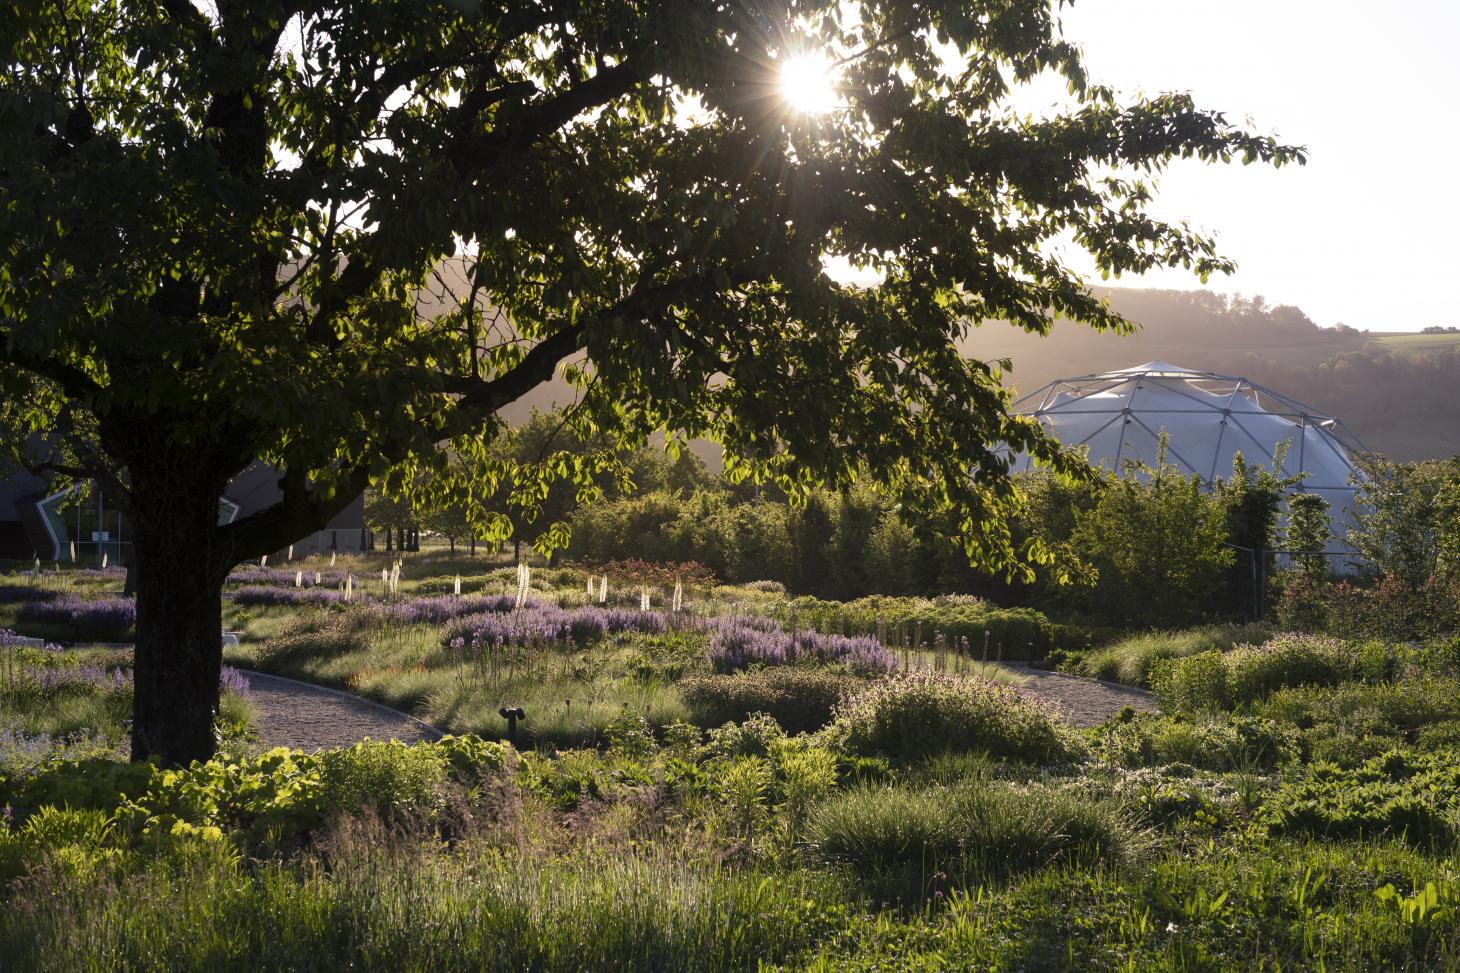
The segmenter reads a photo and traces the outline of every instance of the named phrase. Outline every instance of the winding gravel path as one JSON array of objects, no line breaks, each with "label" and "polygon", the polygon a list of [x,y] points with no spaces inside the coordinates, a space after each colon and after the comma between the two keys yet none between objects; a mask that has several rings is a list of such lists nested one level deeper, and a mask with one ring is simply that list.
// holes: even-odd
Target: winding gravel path
[{"label": "winding gravel path", "polygon": [[438,739],[441,733],[423,722],[381,705],[342,692],[289,679],[241,669],[249,682],[249,698],[258,713],[252,722],[262,749],[284,746],[307,751],[348,746],[367,738],[375,740],[394,739],[409,743]]},{"label": "winding gravel path", "polygon": [[1006,668],[1022,678],[1014,688],[1041,696],[1058,704],[1075,726],[1086,727],[1100,725],[1128,706],[1138,711],[1155,712],[1158,707],[1154,697],[1144,690],[1119,684],[1032,668],[1019,664],[1004,664]]},{"label": "winding gravel path", "polygon": [[[365,739],[384,740],[394,739],[410,743],[440,738],[441,732],[419,720],[379,704],[332,689],[243,669],[250,686],[250,700],[258,714],[253,722],[261,749],[283,746],[308,751],[348,746]],[[1003,667],[1021,679],[1013,688],[1041,696],[1059,706],[1074,725],[1084,727],[1101,724],[1128,706],[1140,711],[1156,711],[1155,699],[1148,692],[1127,686],[1006,663]]]}]

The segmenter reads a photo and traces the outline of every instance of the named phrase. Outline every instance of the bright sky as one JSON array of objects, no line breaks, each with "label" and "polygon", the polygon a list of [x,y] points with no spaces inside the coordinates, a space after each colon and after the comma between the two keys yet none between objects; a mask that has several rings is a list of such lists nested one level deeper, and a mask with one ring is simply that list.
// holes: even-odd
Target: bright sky
[{"label": "bright sky", "polygon": [[[1321,325],[1343,324],[1375,330],[1415,330],[1431,324],[1460,325],[1456,293],[1460,213],[1460,58],[1453,47],[1460,34],[1460,0],[1103,0],[1081,0],[1061,14],[1067,36],[1084,47],[1090,77],[1124,92],[1186,90],[1202,105],[1310,150],[1305,167],[1177,166],[1163,178],[1155,212],[1217,233],[1221,252],[1240,265],[1234,276],[1210,280],[1210,289],[1264,295],[1271,304],[1296,304]],[[1126,286],[1198,287],[1196,279],[1180,271],[1120,280]]]}]

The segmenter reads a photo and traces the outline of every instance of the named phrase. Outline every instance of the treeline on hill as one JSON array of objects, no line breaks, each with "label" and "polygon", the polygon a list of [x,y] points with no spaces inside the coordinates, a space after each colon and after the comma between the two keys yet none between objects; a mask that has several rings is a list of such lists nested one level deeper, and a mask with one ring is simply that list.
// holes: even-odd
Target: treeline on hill
[{"label": "treeline on hill", "polygon": [[[911,521],[871,490],[816,491],[796,506],[778,491],[718,477],[690,450],[673,457],[648,447],[626,459],[636,490],[606,478],[601,499],[579,507],[570,483],[554,482],[535,519],[509,507],[516,543],[531,545],[560,520],[571,525],[571,544],[553,558],[592,565],[631,558],[651,562],[698,562],[726,582],[775,581],[794,594],[841,601],[873,595],[971,594],[1007,606],[1033,607],[1056,619],[1100,627],[1168,627],[1214,620],[1250,620],[1276,611],[1313,616],[1304,627],[1325,627],[1313,618],[1352,614],[1358,602],[1397,577],[1406,591],[1441,590],[1460,558],[1460,461],[1372,465],[1365,494],[1371,512],[1361,516],[1353,541],[1386,582],[1377,586],[1364,577],[1334,587],[1326,579],[1339,565],[1326,556],[1298,557],[1295,572],[1278,571],[1277,550],[1320,551],[1329,541],[1329,512],[1321,499],[1308,495],[1285,508],[1282,498],[1290,480],[1241,462],[1211,490],[1167,464],[1131,468],[1120,478],[1105,472],[1086,483],[1071,484],[1038,474],[1024,477],[1028,508],[1015,524],[1017,542],[1036,536],[1061,556],[1029,583],[973,569],[953,538],[953,525]],[[411,511],[396,504],[429,529],[456,542],[468,538],[461,510]],[[560,424],[551,414],[537,413],[502,448],[534,452]]]},{"label": "treeline on hill", "polygon": [[1460,429],[1452,420],[1460,411],[1460,341],[1446,342],[1442,333],[1436,341],[1410,342],[1402,337],[1359,331],[1347,326],[1321,328],[1298,307],[1269,305],[1262,297],[1227,296],[1206,291],[1111,289],[1104,292],[1114,308],[1141,327],[1129,337],[1091,331],[1068,322],[1056,322],[1052,341],[1000,326],[974,330],[964,350],[981,358],[1011,358],[1013,368],[1009,378],[1021,392],[1031,392],[1051,380],[1134,365],[1156,358],[1197,369],[1241,375],[1345,421],[1371,449],[1402,460],[1438,458],[1460,452]]}]

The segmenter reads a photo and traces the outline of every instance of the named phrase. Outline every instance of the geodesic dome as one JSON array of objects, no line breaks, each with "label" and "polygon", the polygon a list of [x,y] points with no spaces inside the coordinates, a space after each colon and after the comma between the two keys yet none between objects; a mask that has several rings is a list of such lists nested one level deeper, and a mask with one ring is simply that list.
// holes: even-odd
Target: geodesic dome
[{"label": "geodesic dome", "polygon": [[[1160,433],[1167,433],[1166,462],[1201,477],[1205,485],[1231,474],[1235,454],[1240,452],[1248,464],[1273,468],[1276,454],[1287,444],[1282,470],[1306,475],[1291,490],[1319,494],[1329,502],[1333,537],[1342,538],[1354,504],[1354,454],[1365,451],[1361,441],[1336,417],[1326,415],[1245,378],[1195,370],[1156,360],[1142,365],[1086,376],[1057,380],[1015,402],[1015,411],[1036,417],[1065,447],[1085,447],[1090,464],[1124,472],[1127,459],[1155,465]],[[1028,470],[1030,457],[1016,455],[1013,469]]]}]

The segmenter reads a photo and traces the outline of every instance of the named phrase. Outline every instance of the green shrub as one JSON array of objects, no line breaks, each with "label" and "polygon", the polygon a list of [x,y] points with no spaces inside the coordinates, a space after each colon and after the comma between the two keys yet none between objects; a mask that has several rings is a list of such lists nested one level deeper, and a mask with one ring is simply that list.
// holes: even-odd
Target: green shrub
[{"label": "green shrub", "polygon": [[1121,866],[1136,858],[1146,843],[1124,814],[1111,805],[1040,785],[1017,786],[1004,782],[964,781],[952,786],[919,788],[900,786],[856,788],[828,800],[811,813],[807,830],[807,845],[813,855],[824,862],[847,865],[871,894],[908,901],[925,898],[949,888],[964,888],[1059,861],[1071,864]]},{"label": "green shrub", "polygon": [[371,809],[388,821],[430,815],[442,806],[448,775],[468,782],[502,769],[513,756],[510,747],[467,737],[447,737],[438,745],[367,741],[348,748],[309,755],[278,748],[251,760],[218,759],[163,771],[148,763],[124,763],[99,759],[59,762],[4,788],[0,801],[23,811],[47,805],[115,812],[125,837],[146,842],[166,841],[173,832],[218,838],[229,832],[245,844],[286,842],[309,833],[331,817]]},{"label": "green shrub", "polygon": [[826,733],[832,741],[854,754],[880,754],[907,763],[946,751],[979,751],[996,757],[1042,763],[1070,760],[1084,755],[1083,743],[1054,709],[1011,688],[979,679],[938,674],[925,670],[914,670],[889,676],[838,706]]},{"label": "green shrub", "polygon": [[1224,659],[1228,674],[1228,689],[1235,703],[1245,703],[1264,698],[1277,689],[1293,686],[1328,686],[1364,675],[1359,656],[1352,645],[1341,640],[1296,634],[1279,635],[1260,646],[1242,646],[1227,654]]},{"label": "green shrub", "polygon": [[1281,688],[1301,686],[1328,686],[1362,678],[1385,678],[1394,671],[1394,652],[1380,644],[1358,647],[1338,639],[1292,633],[1278,635],[1259,646],[1243,645],[1225,653],[1211,651],[1188,657],[1157,662],[1151,672],[1151,686],[1166,707],[1184,712],[1235,706],[1260,701]]},{"label": "green shrub", "polygon": [[1393,750],[1348,770],[1329,763],[1313,763],[1304,777],[1284,785],[1264,807],[1264,818],[1272,835],[1302,834],[1338,838],[1369,838],[1382,835],[1400,837],[1417,846],[1453,847],[1460,822],[1460,766],[1453,751],[1425,754]]},{"label": "green shrub", "polygon": [[866,686],[867,680],[853,675],[816,668],[779,666],[727,675],[705,675],[690,677],[679,684],[680,691],[695,721],[704,726],[717,726],[727,722],[741,722],[756,712],[768,714],[791,733],[817,730],[830,721],[834,709],[841,700]]},{"label": "green shrub", "polygon": [[266,670],[286,671],[296,664],[325,660],[359,649],[362,643],[361,633],[345,619],[330,614],[291,631],[284,635],[264,641],[257,651],[257,666]]},{"label": "green shrub", "polygon": [[354,812],[371,807],[389,820],[432,813],[440,806],[448,770],[448,759],[440,749],[429,745],[408,745],[395,741],[381,742],[366,741],[347,748],[322,752],[320,757],[322,790],[320,798],[321,810],[326,815]]},{"label": "green shrub", "polygon": [[1084,656],[1076,667],[1080,675],[1138,686],[1148,686],[1152,667],[1160,660],[1188,657],[1212,650],[1226,650],[1245,642],[1263,641],[1271,635],[1271,627],[1261,623],[1253,625],[1211,625],[1173,631],[1144,633],[1128,637]]},{"label": "green shrub", "polygon": [[1134,768],[1178,763],[1211,770],[1270,770],[1296,759],[1299,753],[1298,732],[1271,719],[1237,716],[1213,717],[1190,720],[1180,716],[1141,714],[1128,720],[1109,723],[1094,731],[1097,751],[1104,759],[1119,766]]},{"label": "green shrub", "polygon": [[676,630],[664,633],[627,633],[619,637],[624,643],[634,648],[626,664],[627,673],[640,681],[668,683],[682,679],[687,675],[707,668],[706,651],[707,637],[702,633],[683,630]]},{"label": "green shrub", "polygon": [[741,723],[728,723],[720,727],[709,730],[705,751],[709,757],[765,756],[769,754],[772,748],[786,737],[785,730],[767,713],[755,713]]},{"label": "green shrub", "polygon": [[47,805],[107,811],[115,809],[122,801],[146,792],[158,770],[154,764],[143,762],[131,763],[96,757],[77,760],[61,760],[44,766],[34,774],[0,784],[0,806],[9,805],[23,811]]},{"label": "green shrub", "polygon": [[965,652],[972,657],[981,657],[987,638],[991,659],[1001,645],[1004,659],[1041,658],[1055,646],[1058,630],[1042,612],[1027,608],[999,609],[971,596],[949,595],[932,599],[871,596],[848,602],[825,601],[811,597],[799,597],[778,608],[777,617],[784,623],[838,634],[878,634],[888,646],[907,644],[932,647],[938,637],[949,652]]}]

